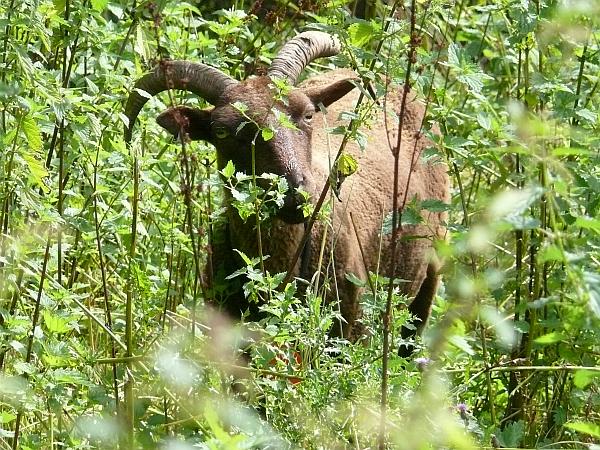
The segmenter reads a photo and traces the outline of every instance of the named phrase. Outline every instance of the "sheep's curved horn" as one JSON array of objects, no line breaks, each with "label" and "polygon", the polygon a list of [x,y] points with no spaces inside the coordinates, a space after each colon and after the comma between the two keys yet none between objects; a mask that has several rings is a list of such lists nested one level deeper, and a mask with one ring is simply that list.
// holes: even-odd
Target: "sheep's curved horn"
[{"label": "sheep's curved horn", "polygon": [[153,96],[168,89],[178,89],[190,91],[204,99],[211,104],[215,104],[226,88],[239,82],[215,68],[204,64],[181,60],[168,60],[160,63],[154,71],[145,75],[136,82],[134,88],[129,97],[125,107],[125,114],[130,122],[125,128],[125,142],[129,144],[131,140],[133,127],[139,113],[149,98],[138,91],[143,91]]},{"label": "sheep's curved horn", "polygon": [[274,59],[268,71],[268,75],[272,78],[276,77],[286,79],[292,84],[296,83],[301,72],[312,61],[320,57],[334,56],[341,51],[341,46],[338,38],[325,32],[313,31],[307,31],[300,34],[293,38],[285,44]]}]

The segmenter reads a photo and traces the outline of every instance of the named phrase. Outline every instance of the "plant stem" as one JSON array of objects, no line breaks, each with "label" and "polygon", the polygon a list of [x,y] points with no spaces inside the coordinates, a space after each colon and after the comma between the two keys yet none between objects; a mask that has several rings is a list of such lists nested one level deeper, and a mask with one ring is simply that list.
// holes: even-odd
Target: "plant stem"
[{"label": "plant stem", "polygon": [[[31,322],[31,331],[29,336],[25,360],[28,365],[31,361],[33,350],[33,344],[35,337],[35,330],[38,324],[40,307],[42,294],[47,273],[47,265],[49,257],[51,240],[49,236],[46,243],[43,263],[34,310],[33,316]],[[20,433],[20,429],[23,412],[23,408],[19,408],[15,422],[15,427],[12,445],[13,450],[19,449],[18,442]],[[28,374],[24,373],[22,376],[26,379],[28,378]]]},{"label": "plant stem", "polygon": [[[383,317],[383,351],[380,410],[380,425],[378,441],[378,449],[385,450],[386,434],[388,383],[389,375],[388,371],[390,344],[389,344],[392,303],[397,266],[397,245],[401,228],[400,213],[398,209],[399,185],[399,167],[400,151],[402,147],[402,141],[407,99],[410,89],[410,79],[413,63],[416,57],[416,50],[418,39],[416,32],[416,0],[411,0],[410,19],[410,37],[405,76],[399,115],[397,142],[392,151],[394,158],[394,175],[392,221],[392,235],[390,245],[391,260],[390,265],[389,282],[385,310]],[[412,173],[412,163],[409,172]],[[406,184],[410,183],[410,177]],[[413,161],[415,151],[413,150]]]}]

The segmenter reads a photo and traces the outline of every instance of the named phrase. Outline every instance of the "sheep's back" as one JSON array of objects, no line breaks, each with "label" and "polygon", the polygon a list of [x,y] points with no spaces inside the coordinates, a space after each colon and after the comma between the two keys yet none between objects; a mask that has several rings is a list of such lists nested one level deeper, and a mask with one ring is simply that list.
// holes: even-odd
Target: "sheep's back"
[{"label": "sheep's back", "polygon": [[[392,206],[394,179],[394,157],[390,146],[396,146],[398,121],[393,111],[399,112],[402,93],[400,87],[390,88],[386,101],[387,114],[383,114],[383,108],[375,105],[375,113],[364,130],[368,137],[366,149],[362,150],[352,141],[345,149],[357,158],[359,165],[358,173],[344,181],[341,191],[342,203],[336,201],[334,221],[345,230],[346,239],[357,240],[349,222],[349,214],[353,216],[361,242],[366,250],[367,263],[370,270],[375,270],[379,261],[383,261],[382,269],[386,272],[386,262],[390,261],[389,247],[390,234],[380,233],[381,225],[389,217]],[[439,161],[426,163],[420,157],[425,149],[432,145],[428,139],[418,134],[425,111],[424,106],[411,94],[406,106],[399,163],[399,205],[409,204],[415,197],[420,200],[433,199],[448,201],[449,183],[446,165]],[[407,285],[407,293],[412,294],[424,276],[432,238],[443,236],[445,216],[441,213],[420,212],[425,222],[421,225],[403,226],[399,250],[400,276],[413,281]],[[347,124],[348,120],[338,121],[341,112],[353,110],[360,93],[356,89],[343,98],[328,107],[328,113],[315,118],[313,128],[313,173],[318,194],[326,181],[330,164],[340,147],[342,136],[329,133],[328,129]],[[313,86],[330,83],[338,79],[355,77],[354,72],[342,68],[311,78],[303,86]],[[346,255],[348,246],[342,246],[340,257],[347,266],[351,258],[361,258],[355,255]],[[410,175],[411,161],[414,153],[416,162]],[[383,252],[377,253],[381,243]]]}]

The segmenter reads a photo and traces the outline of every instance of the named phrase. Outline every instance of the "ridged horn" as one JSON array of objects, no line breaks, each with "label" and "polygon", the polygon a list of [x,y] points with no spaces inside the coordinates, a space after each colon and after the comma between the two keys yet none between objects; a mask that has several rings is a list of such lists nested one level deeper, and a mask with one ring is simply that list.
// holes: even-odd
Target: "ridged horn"
[{"label": "ridged horn", "polygon": [[287,79],[291,84],[295,85],[298,79],[300,74],[307,65],[314,60],[320,57],[334,56],[341,51],[341,46],[338,38],[325,32],[315,31],[307,31],[300,34],[293,38],[284,45],[274,59],[268,71],[268,75],[272,78],[274,77]]},{"label": "ridged horn", "polygon": [[132,130],[139,113],[149,98],[140,94],[138,90],[144,91],[152,96],[169,89],[177,89],[189,91],[201,97],[211,104],[215,104],[226,88],[239,82],[217,69],[207,65],[183,60],[168,60],[162,62],[151,72],[145,75],[136,82],[125,106],[125,114],[129,120],[129,125],[125,127],[125,142],[130,143],[132,136]]}]

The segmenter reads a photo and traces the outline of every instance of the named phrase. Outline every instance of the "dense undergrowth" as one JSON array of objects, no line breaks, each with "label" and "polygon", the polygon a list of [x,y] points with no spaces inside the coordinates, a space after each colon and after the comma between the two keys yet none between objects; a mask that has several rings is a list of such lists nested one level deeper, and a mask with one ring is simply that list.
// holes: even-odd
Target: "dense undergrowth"
[{"label": "dense undergrowth", "polygon": [[[99,0],[2,0],[0,7],[0,369],[0,448],[254,448],[373,448],[381,444],[381,377],[389,377],[385,446],[406,449],[487,447],[600,448],[600,136],[599,132],[600,4],[593,1],[437,1],[415,3],[322,1],[150,2]],[[343,54],[310,66],[316,72],[333,65],[351,67],[378,87],[388,78],[401,82],[406,74],[410,16],[415,8],[417,53],[409,76],[443,135],[437,142],[454,182],[447,241],[438,245],[446,265],[431,323],[415,358],[407,361],[390,354],[389,373],[382,373],[382,315],[385,292],[365,295],[365,324],[373,333],[368,343],[354,344],[326,337],[335,312],[314,292],[301,293],[293,283],[270,299],[270,322],[255,328],[270,339],[255,339],[250,369],[236,350],[252,337],[203,306],[203,289],[199,276],[220,205],[220,178],[215,169],[213,149],[200,142],[184,148],[170,140],[153,121],[156,113],[172,103],[199,101],[178,94],[153,99],[145,109],[131,149],[123,142],[123,103],[134,80],[163,57],[203,61],[241,79],[264,69],[282,43],[300,29],[315,28],[338,34],[344,43]],[[254,260],[251,296],[271,292],[281,278],[263,274]],[[396,311],[392,337],[407,319],[405,312]],[[417,205],[409,205],[402,219],[418,221]]]}]

